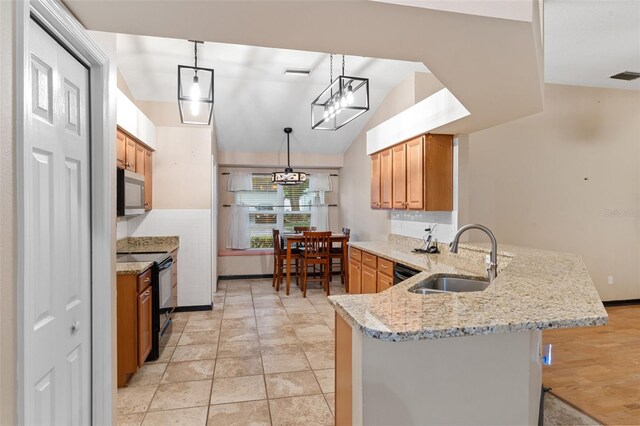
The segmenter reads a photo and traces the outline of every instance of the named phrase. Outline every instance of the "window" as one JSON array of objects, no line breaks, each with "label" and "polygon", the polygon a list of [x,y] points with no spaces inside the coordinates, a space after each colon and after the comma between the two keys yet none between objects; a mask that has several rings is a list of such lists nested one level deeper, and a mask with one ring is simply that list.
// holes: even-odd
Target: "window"
[{"label": "window", "polygon": [[254,174],[252,178],[253,191],[242,191],[236,193],[236,203],[243,203],[250,206],[250,248],[254,249],[261,248],[273,248],[272,229],[277,228],[282,232],[294,232],[294,226],[310,226],[311,216],[310,205],[324,203],[324,192],[318,191],[309,191],[309,180],[300,185],[279,185],[272,183],[270,175]]}]

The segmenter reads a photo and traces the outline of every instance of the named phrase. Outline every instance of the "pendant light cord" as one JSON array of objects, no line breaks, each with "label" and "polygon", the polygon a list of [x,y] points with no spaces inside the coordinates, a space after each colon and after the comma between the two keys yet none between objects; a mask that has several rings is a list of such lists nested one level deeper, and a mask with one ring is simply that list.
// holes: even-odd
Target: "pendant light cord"
[{"label": "pendant light cord", "polygon": [[194,41],[194,63],[195,61],[194,67],[196,68],[195,71],[195,75],[197,76],[198,59],[197,54],[197,49],[198,41]]},{"label": "pendant light cord", "polygon": [[290,133],[287,133],[287,168],[290,169],[291,169],[290,162],[290,144],[289,140],[290,136]]},{"label": "pendant light cord", "polygon": [[345,74],[345,55],[342,55],[342,74],[340,75],[344,76]]}]

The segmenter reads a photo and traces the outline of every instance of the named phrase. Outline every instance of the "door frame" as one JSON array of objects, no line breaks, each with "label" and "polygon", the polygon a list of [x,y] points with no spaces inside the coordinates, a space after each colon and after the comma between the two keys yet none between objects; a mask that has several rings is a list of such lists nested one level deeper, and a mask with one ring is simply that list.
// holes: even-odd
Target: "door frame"
[{"label": "door frame", "polygon": [[89,68],[90,152],[91,264],[91,414],[92,424],[113,424],[112,406],[114,390],[113,371],[113,297],[115,281],[115,252],[112,248],[115,234],[114,166],[115,146],[111,141],[115,139],[115,124],[113,120],[115,108],[113,88],[109,88],[110,60],[90,37],[84,28],[58,0],[18,0],[16,4],[16,94],[16,126],[17,236],[18,256],[17,273],[17,402],[18,424],[25,424],[26,394],[26,355],[30,351],[27,319],[25,315],[26,297],[25,284],[31,275],[25,262],[26,253],[29,248],[25,246],[26,236],[25,221],[31,202],[25,191],[25,183],[30,177],[25,175],[25,162],[29,160],[29,153],[25,151],[25,143],[28,132],[28,101],[25,96],[29,79],[24,77],[29,65],[30,47],[29,24],[32,16],[61,44]]}]

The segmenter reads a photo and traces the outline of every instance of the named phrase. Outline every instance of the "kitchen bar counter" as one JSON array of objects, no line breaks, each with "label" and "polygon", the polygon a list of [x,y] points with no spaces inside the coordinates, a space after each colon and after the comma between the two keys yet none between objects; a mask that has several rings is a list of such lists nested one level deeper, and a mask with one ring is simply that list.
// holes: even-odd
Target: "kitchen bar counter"
[{"label": "kitchen bar counter", "polygon": [[420,240],[391,236],[388,241],[370,242],[351,242],[350,246],[423,271],[411,278],[383,292],[375,294],[330,296],[329,300],[339,315],[356,330],[368,337],[393,342],[444,338],[471,335],[486,335],[525,331],[603,325],[607,323],[607,315],[582,259],[578,255],[511,246],[499,245],[498,275],[495,281],[483,292],[451,293],[421,295],[406,291],[420,281],[438,274],[452,274],[465,277],[486,277],[484,258],[489,252],[488,247],[461,244],[459,254],[450,254],[446,245],[441,245],[441,254],[413,254],[410,249],[420,246]]},{"label": "kitchen bar counter", "polygon": [[179,248],[179,236],[160,236],[148,237],[144,237],[128,237],[117,241],[117,253],[155,253],[170,252]]}]

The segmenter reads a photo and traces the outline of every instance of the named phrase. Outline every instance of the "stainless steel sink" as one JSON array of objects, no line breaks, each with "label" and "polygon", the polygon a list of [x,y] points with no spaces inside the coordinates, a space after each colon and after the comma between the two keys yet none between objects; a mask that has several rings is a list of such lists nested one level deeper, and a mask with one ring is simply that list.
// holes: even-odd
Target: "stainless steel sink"
[{"label": "stainless steel sink", "polygon": [[466,292],[483,291],[489,286],[489,282],[490,281],[478,278],[464,278],[448,276],[441,276],[437,277],[433,277],[422,281],[411,287],[408,291],[419,294],[433,294],[445,292]]}]

